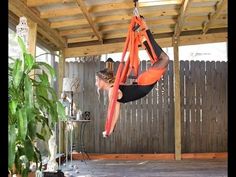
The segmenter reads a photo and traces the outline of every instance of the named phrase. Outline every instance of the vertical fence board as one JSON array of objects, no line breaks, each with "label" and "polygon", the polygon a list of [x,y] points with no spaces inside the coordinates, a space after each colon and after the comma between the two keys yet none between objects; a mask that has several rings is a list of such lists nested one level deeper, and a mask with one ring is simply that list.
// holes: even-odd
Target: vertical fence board
[{"label": "vertical fence board", "polygon": [[200,134],[199,132],[200,139],[200,143],[199,141],[200,147],[199,152],[205,152],[206,136],[204,136],[203,131],[204,133],[203,122],[204,115],[203,112],[204,108],[203,103],[203,99],[205,99],[205,62],[201,61],[199,65],[199,79],[198,77],[199,81],[198,80],[199,86],[198,85],[199,94],[199,109],[200,123],[199,128]]},{"label": "vertical fence board", "polygon": [[190,89],[191,89],[191,85],[190,81],[191,79],[190,70],[190,66],[189,68],[190,63],[191,62],[187,61],[183,64],[185,65],[186,81],[186,112],[185,117],[186,115],[186,142],[185,140],[186,146],[186,152],[190,152],[191,146],[191,131],[190,133],[191,127],[190,127],[191,125],[191,121],[190,123],[191,117],[190,118],[191,114],[191,97],[189,96],[191,92]]},{"label": "vertical fence board", "polygon": [[[168,130],[169,134],[168,138],[170,143],[169,146],[169,152],[174,152],[175,147],[174,132],[174,97],[173,88],[174,90],[173,81],[173,62],[169,62],[168,71],[169,80],[168,81],[168,93],[169,91],[168,100],[168,115],[167,119],[169,119],[169,123]],[[181,80],[180,81],[181,83]]]}]

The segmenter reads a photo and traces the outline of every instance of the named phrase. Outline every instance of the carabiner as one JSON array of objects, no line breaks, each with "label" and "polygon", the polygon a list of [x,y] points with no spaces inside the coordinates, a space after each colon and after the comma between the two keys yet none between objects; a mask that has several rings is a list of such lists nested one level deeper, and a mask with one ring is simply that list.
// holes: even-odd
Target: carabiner
[{"label": "carabiner", "polygon": [[137,7],[135,7],[133,11],[134,16],[135,16],[139,17],[140,15]]}]

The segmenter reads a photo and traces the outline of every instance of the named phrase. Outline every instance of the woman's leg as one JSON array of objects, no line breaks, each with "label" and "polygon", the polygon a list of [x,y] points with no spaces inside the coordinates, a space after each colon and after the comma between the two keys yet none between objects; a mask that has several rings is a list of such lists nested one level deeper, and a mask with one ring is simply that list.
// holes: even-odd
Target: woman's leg
[{"label": "woman's leg", "polygon": [[156,57],[153,56],[151,48],[152,47],[155,54],[157,56],[157,61],[146,71],[141,74],[138,78],[137,81],[139,85],[150,85],[160,80],[161,77],[165,72],[167,68],[169,60],[169,58],[168,56],[156,42],[154,39],[154,38],[149,29],[145,31],[146,32],[151,45],[150,47],[146,39],[143,39],[143,44],[145,45],[146,49],[149,54],[153,59],[156,58]]},{"label": "woman's leg", "polygon": [[143,43],[145,46],[150,56],[152,56],[153,59],[152,53],[150,47],[152,47],[158,59],[157,62],[154,63],[152,67],[156,67],[154,68],[159,69],[166,68],[168,66],[169,58],[168,56],[156,42],[152,34],[148,28],[146,31],[146,32],[150,42],[152,46],[149,46],[147,41],[144,39]]}]

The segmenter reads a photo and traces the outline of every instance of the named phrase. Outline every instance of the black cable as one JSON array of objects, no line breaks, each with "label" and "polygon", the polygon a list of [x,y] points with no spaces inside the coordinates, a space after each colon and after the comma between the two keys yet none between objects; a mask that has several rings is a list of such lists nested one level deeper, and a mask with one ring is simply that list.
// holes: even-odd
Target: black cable
[{"label": "black cable", "polygon": [[136,2],[137,4],[138,0],[133,0],[134,4],[135,8],[136,6]]}]

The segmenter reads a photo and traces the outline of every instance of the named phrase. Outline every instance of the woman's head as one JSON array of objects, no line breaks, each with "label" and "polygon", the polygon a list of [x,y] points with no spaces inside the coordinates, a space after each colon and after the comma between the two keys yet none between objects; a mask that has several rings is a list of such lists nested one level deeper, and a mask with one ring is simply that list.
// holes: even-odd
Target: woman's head
[{"label": "woman's head", "polygon": [[113,71],[110,70],[106,68],[106,69],[101,70],[96,73],[96,85],[98,88],[99,89],[104,89],[109,83],[109,85],[114,83],[115,79],[113,72]]}]

